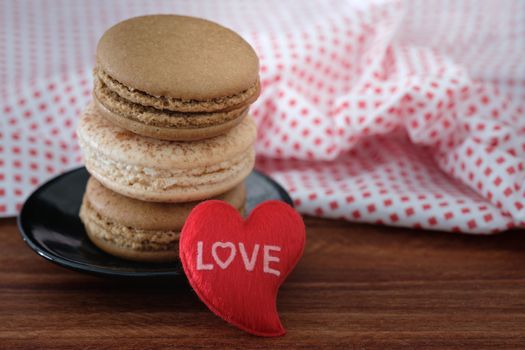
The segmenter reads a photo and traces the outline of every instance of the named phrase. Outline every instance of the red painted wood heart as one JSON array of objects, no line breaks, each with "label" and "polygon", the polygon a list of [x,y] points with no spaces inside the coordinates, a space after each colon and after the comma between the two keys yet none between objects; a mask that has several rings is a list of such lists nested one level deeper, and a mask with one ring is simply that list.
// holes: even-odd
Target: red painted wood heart
[{"label": "red painted wood heart", "polygon": [[276,309],[276,297],[280,286],[294,267],[302,255],[305,242],[305,228],[301,217],[287,204],[277,201],[267,201],[256,207],[245,221],[234,207],[223,201],[211,200],[197,205],[190,214],[181,232],[180,245],[180,255],[183,267],[191,285],[201,299],[213,312],[228,322],[249,333],[261,336],[278,336],[286,334]]}]

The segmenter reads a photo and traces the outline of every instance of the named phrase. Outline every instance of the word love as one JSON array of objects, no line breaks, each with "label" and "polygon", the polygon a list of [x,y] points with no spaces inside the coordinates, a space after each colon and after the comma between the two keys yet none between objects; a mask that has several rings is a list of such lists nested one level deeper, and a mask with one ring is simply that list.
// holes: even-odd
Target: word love
[{"label": "word love", "polygon": [[[261,246],[258,244],[254,244],[250,254],[243,243],[238,241],[237,246],[231,242],[224,242],[218,241],[211,244],[211,256],[211,259],[208,254],[208,259],[204,258],[205,245],[203,241],[198,241],[197,244],[196,267],[197,270],[213,270],[214,266],[212,258],[216,265],[222,269],[226,269],[229,267],[236,257],[238,252],[241,258],[246,271],[254,271],[258,258]],[[274,254],[281,252],[281,247],[272,245],[262,245],[262,257],[263,261],[262,265],[262,269],[264,273],[272,274],[276,276],[280,276],[281,272],[274,266],[280,262],[280,258]],[[221,250],[229,250],[229,254],[225,260],[221,259],[218,252],[219,248]],[[270,266],[271,263],[274,267]]]},{"label": "word love", "polygon": [[280,336],[286,333],[280,321],[276,306],[277,294],[280,286],[295,266],[302,255],[305,243],[305,227],[299,214],[291,206],[279,201],[267,201],[254,208],[246,219],[241,216],[238,210],[227,202],[216,200],[209,200],[200,203],[191,211],[181,231],[179,250],[182,265],[189,282],[196,293],[212,312],[238,328],[255,335],[264,336]]}]

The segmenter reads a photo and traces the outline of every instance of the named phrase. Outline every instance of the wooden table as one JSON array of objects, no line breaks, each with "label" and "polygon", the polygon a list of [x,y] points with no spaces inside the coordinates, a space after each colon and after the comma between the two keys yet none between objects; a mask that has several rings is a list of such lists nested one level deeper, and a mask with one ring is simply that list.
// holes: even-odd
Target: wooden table
[{"label": "wooden table", "polygon": [[278,307],[288,335],[275,339],[266,339],[250,336],[231,327],[207,310],[188,286],[180,281],[130,281],[99,278],[70,271],[43,260],[30,250],[20,239],[14,219],[0,220],[0,349],[37,349],[182,348],[264,348],[405,349],[409,348],[454,349],[496,349],[525,348],[525,237],[522,232],[512,232],[496,236],[480,237],[363,225],[307,218],[307,245],[304,256],[294,272],[282,287],[278,300]]}]

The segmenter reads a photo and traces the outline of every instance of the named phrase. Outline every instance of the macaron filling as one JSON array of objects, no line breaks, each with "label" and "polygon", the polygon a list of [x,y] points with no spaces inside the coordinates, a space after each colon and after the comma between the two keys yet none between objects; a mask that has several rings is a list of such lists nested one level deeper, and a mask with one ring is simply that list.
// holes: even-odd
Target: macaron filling
[{"label": "macaron filling", "polygon": [[177,112],[210,112],[227,111],[247,106],[256,100],[260,91],[260,85],[258,80],[249,88],[234,95],[217,97],[212,99],[206,100],[183,99],[165,96],[154,96],[142,91],[127,86],[114,79],[102,69],[97,66],[94,71],[94,78],[97,85],[97,80],[104,85],[110,90],[129,102],[143,106],[147,106],[155,108],[159,110],[167,110]]},{"label": "macaron filling", "polygon": [[177,112],[165,109],[160,109],[135,103],[128,100],[110,89],[102,80],[95,77],[94,86],[94,95],[98,103],[99,103],[110,112],[119,116],[148,125],[169,128],[193,129],[202,128],[225,123],[241,118],[247,115],[248,107],[244,106],[229,111],[208,113],[200,112],[191,113],[187,112]]}]

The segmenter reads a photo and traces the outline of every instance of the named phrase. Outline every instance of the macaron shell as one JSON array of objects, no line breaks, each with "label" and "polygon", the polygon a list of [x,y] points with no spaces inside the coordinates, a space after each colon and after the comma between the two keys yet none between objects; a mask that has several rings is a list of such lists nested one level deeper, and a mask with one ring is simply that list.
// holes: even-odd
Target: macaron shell
[{"label": "macaron shell", "polygon": [[[108,189],[95,179],[90,177],[87,185],[85,195],[86,199],[91,207],[96,211],[116,222],[126,226],[147,230],[180,230],[190,212],[199,202],[188,202],[176,204],[146,202],[130,198],[119,194]],[[212,198],[214,199],[223,200],[229,203],[240,211],[244,206],[246,195],[244,183],[242,183],[228,191]]]},{"label": "macaron shell", "polygon": [[84,112],[79,121],[77,132],[80,142],[101,156],[132,165],[165,169],[189,169],[216,164],[235,157],[252,147],[256,137],[256,125],[250,117],[245,117],[238,125],[227,132],[216,137],[198,141],[184,142],[177,142],[155,139],[138,135],[115,125],[101,116],[94,108],[91,103]]},{"label": "macaron shell", "polygon": [[179,259],[179,253],[178,248],[175,247],[169,250],[155,251],[140,251],[117,245],[105,239],[101,238],[101,232],[98,232],[99,228],[89,223],[85,225],[86,232],[90,240],[99,248],[109,254],[123,259],[142,262],[154,262],[158,263],[163,262],[171,262]]},{"label": "macaron shell", "polygon": [[251,46],[236,33],[215,23],[202,19],[184,16],[170,15],[152,15],[132,18],[117,24],[104,33],[97,47],[97,61],[99,66],[114,79],[132,89],[137,89],[153,96],[164,96],[190,100],[207,100],[235,95],[250,88],[258,79],[258,58]]}]

